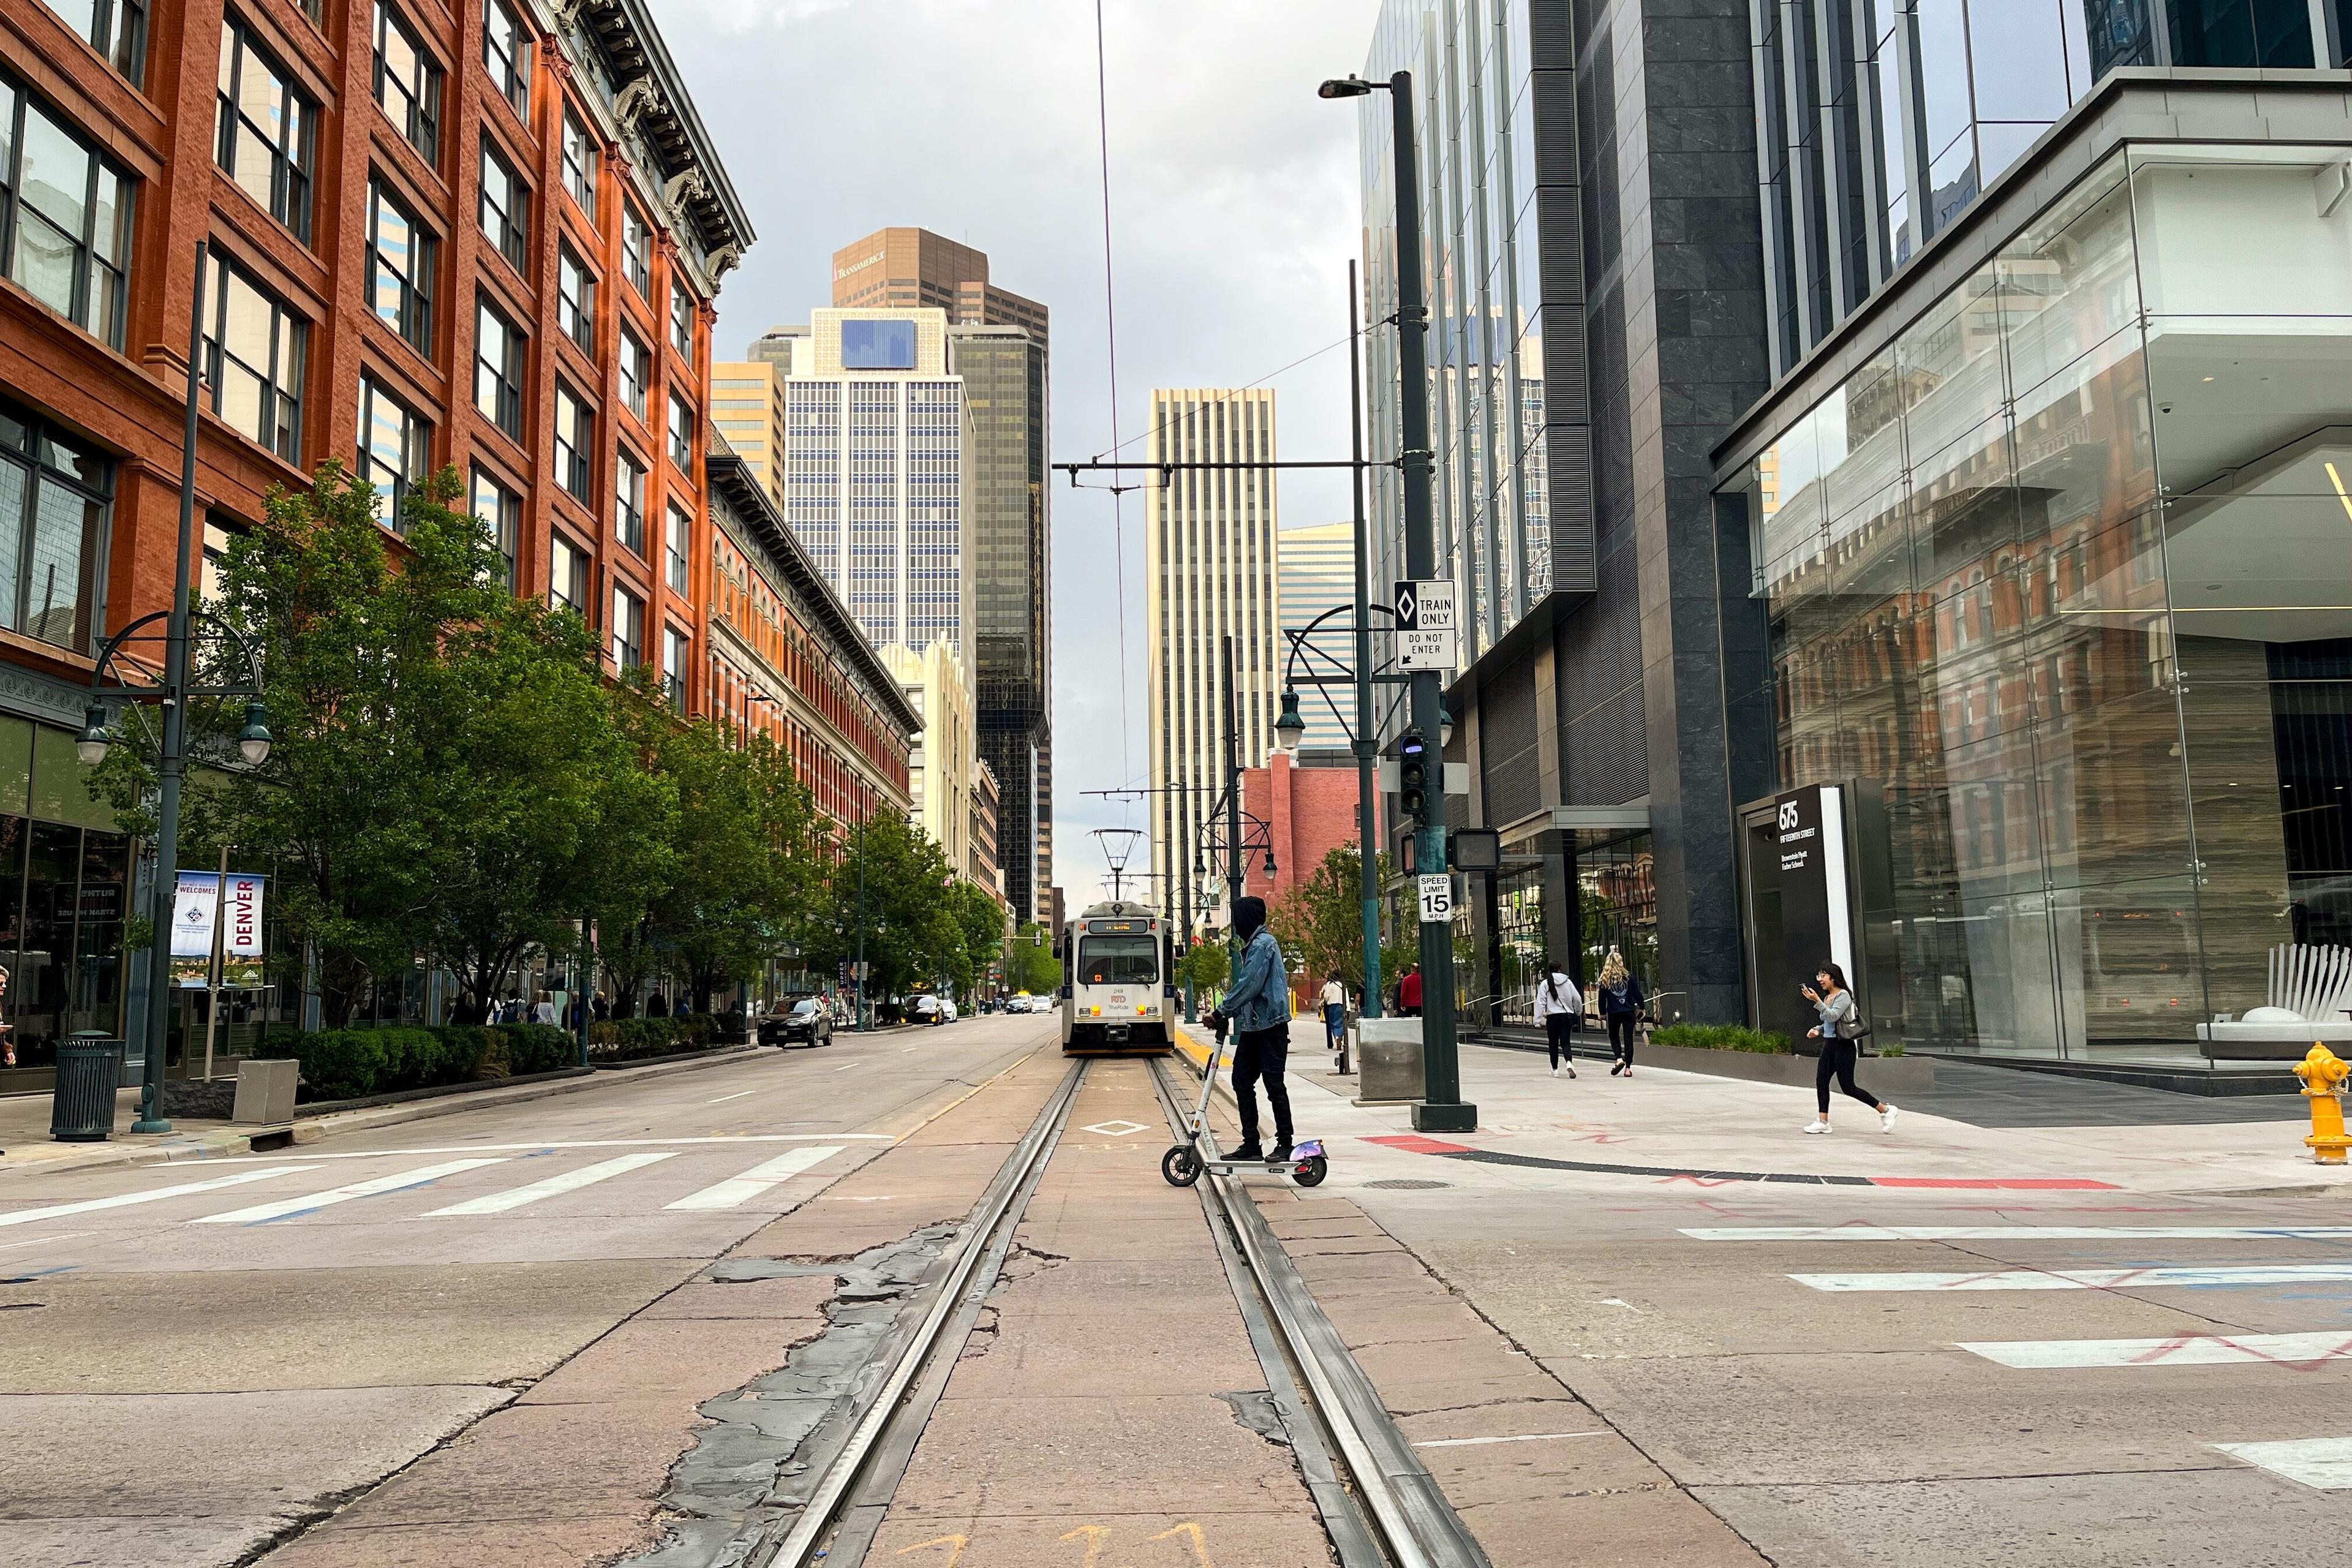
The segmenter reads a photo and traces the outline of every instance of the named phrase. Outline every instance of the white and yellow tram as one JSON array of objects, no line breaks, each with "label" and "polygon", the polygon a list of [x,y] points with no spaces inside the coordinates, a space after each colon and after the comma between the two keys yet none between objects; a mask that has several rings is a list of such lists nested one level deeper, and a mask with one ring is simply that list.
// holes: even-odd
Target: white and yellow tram
[{"label": "white and yellow tram", "polygon": [[1137,902],[1116,900],[1093,905],[1070,921],[1060,934],[1058,956],[1065,966],[1061,994],[1061,1045],[1066,1055],[1161,1052],[1171,1047],[1175,1016],[1174,931],[1156,910]]}]

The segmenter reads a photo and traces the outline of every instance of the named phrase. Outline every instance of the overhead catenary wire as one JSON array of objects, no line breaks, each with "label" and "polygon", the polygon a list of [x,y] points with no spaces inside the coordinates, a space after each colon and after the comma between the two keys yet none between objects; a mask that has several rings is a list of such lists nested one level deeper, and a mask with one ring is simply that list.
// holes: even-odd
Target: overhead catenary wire
[{"label": "overhead catenary wire", "polygon": [[[1102,0],[1095,0],[1097,69],[1098,142],[1102,213],[1107,353],[1111,430],[1116,450],[1119,443],[1118,380],[1117,364],[1115,284],[1108,142],[1107,56]],[[1120,767],[1123,773],[1128,770],[1131,754],[1126,599],[1124,585],[1124,491],[1113,488],[1115,571],[1118,652],[1121,742]]]}]

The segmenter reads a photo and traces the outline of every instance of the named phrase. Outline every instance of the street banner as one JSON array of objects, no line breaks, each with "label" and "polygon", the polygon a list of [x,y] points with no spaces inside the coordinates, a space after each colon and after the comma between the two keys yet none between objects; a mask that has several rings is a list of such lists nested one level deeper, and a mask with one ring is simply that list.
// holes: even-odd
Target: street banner
[{"label": "street banner", "polygon": [[182,870],[178,873],[171,935],[171,955],[175,958],[210,958],[213,952],[215,919],[218,911],[220,876],[215,872]]},{"label": "street banner", "polygon": [[266,877],[230,872],[225,887],[217,872],[182,870],[175,884],[171,939],[175,984],[183,988],[206,987],[217,930],[223,961],[221,984],[233,987],[249,987],[260,984],[260,966],[265,954],[262,927]]}]

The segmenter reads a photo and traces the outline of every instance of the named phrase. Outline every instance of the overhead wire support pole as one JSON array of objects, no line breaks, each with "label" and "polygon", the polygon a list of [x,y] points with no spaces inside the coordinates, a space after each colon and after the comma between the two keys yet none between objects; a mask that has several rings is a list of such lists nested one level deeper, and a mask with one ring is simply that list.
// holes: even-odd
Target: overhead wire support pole
[{"label": "overhead wire support pole", "polygon": [[[1379,918],[1378,831],[1375,774],[1378,740],[1374,733],[1370,643],[1368,533],[1364,494],[1358,279],[1355,260],[1349,263],[1349,294],[1351,453],[1357,468],[1351,478],[1355,585],[1353,617],[1357,718],[1353,745],[1358,765],[1360,866],[1360,890],[1364,945],[1360,1016],[1376,1020],[1381,1017],[1381,995],[1384,979]],[[1341,1071],[1346,1071],[1345,1039],[1342,1036]]]}]

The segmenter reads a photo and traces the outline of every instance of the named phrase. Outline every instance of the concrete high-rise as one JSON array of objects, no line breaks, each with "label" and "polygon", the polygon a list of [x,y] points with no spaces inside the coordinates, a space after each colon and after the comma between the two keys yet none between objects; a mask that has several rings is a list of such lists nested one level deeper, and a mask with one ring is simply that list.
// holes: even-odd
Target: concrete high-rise
[{"label": "concrete high-rise", "polygon": [[1045,306],[992,285],[986,254],[919,227],[898,226],[877,231],[834,253],[833,304],[837,307],[930,308],[943,310],[958,324],[1008,324],[1028,328],[1043,343],[1048,333],[1049,313]]},{"label": "concrete high-rise", "polygon": [[998,855],[1009,904],[1022,921],[1037,918],[1039,889],[1050,885],[1051,650],[1047,462],[1048,366],[1045,339],[1024,325],[954,325],[948,331],[950,364],[964,384],[969,431],[964,500],[974,619],[973,640],[979,745],[1002,790]]},{"label": "concrete high-rise", "polygon": [[[1242,767],[1262,766],[1274,738],[1281,672],[1275,475],[1270,470],[1176,469],[1146,489],[1145,574],[1150,782],[1155,788],[1152,847],[1153,892],[1178,908],[1188,894],[1196,917],[1207,885],[1221,885],[1219,869],[1195,877],[1203,826],[1223,785],[1222,638],[1234,640],[1233,686]],[[1269,389],[1160,389],[1153,395],[1148,455],[1151,462],[1269,463],[1276,456],[1275,395]]]},{"label": "concrete high-rise", "polygon": [[805,366],[796,350],[786,384],[785,513],[795,535],[876,644],[901,643],[919,649],[941,640],[965,659],[971,620],[971,582],[962,508],[965,426],[962,384],[946,365],[946,317],[937,310],[859,309],[814,311]]},{"label": "concrete high-rise", "polygon": [[[1340,609],[1314,631],[1298,658],[1299,674],[1329,676],[1353,668],[1353,619],[1344,610],[1355,600],[1354,526],[1349,521],[1281,530],[1276,542],[1280,627],[1286,633],[1302,633],[1321,616]],[[1306,725],[1301,748],[1346,750],[1349,744],[1348,730],[1332,712],[1335,702],[1349,725],[1355,721],[1352,689],[1301,687],[1299,710]],[[1289,637],[1285,637],[1277,651],[1286,663],[1293,657]]]}]

